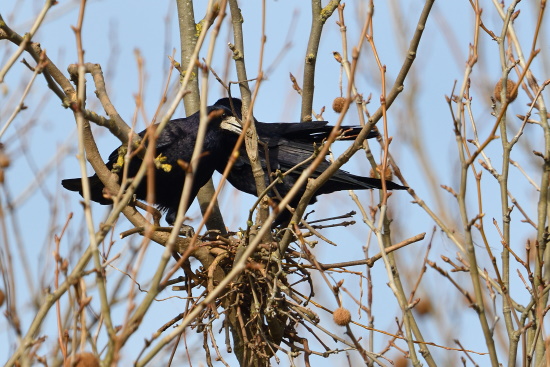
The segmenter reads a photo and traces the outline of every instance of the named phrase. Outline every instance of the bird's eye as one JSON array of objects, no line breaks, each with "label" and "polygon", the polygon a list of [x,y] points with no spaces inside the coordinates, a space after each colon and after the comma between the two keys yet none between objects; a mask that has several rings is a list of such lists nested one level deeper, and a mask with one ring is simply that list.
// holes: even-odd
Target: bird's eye
[{"label": "bird's eye", "polygon": [[224,119],[227,117],[227,113],[224,112],[224,114],[223,112],[221,116],[223,120]]}]

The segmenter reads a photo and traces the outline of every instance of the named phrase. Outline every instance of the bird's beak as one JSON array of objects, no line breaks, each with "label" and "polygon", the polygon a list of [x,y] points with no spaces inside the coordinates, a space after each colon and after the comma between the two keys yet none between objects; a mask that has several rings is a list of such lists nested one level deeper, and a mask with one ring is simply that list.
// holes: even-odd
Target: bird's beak
[{"label": "bird's beak", "polygon": [[242,128],[235,116],[229,116],[222,120],[221,125],[220,123],[220,128],[223,129],[230,131],[238,135],[242,134]]}]

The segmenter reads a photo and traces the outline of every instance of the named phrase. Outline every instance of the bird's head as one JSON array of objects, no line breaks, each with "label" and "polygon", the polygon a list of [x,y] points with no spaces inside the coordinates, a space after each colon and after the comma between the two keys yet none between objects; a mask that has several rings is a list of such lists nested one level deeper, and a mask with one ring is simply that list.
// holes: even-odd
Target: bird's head
[{"label": "bird's head", "polygon": [[214,106],[209,107],[209,111],[208,115],[210,128],[218,128],[222,130],[228,131],[238,135],[240,135],[242,131],[242,127],[240,123],[238,118],[233,114],[231,110],[223,106],[218,106],[214,105]]},{"label": "bird's head", "polygon": [[212,110],[210,113],[216,114],[216,117],[220,119],[220,128],[238,135],[242,134],[242,127],[241,123],[242,115],[241,116],[242,103],[240,99],[234,98],[223,98],[218,100],[215,104],[211,106]]}]

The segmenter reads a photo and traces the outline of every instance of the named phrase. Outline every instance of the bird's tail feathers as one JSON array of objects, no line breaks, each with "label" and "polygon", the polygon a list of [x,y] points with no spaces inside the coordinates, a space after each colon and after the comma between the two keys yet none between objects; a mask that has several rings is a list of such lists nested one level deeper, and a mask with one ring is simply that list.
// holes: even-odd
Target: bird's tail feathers
[{"label": "bird's tail feathers", "polygon": [[[338,139],[338,140],[342,140],[346,141],[351,140],[355,140],[356,138],[362,130],[362,126],[341,126],[340,129],[342,133]],[[367,139],[369,139],[377,137],[380,135],[377,129],[376,128],[372,129],[367,136]]]},{"label": "bird's tail feathers", "polygon": [[[103,194],[103,190],[104,186],[97,175],[92,176],[88,177],[90,188],[91,196],[91,200],[99,203],[103,205],[107,205],[112,204],[112,200],[105,198]],[[62,186],[67,190],[72,191],[79,192],[81,196],[83,195],[82,182],[81,178],[73,178],[71,179],[65,179],[61,181]]]},{"label": "bird's tail feathers", "polygon": [[70,191],[73,191],[78,192],[82,191],[82,183],[80,178],[73,178],[71,179],[65,179],[61,181],[62,186],[66,189]]},{"label": "bird's tail feathers", "polygon": [[[336,185],[337,189],[334,191],[343,190],[374,189],[382,189],[382,180],[377,178],[359,176],[343,171],[339,171],[326,183],[328,184],[332,183]],[[390,181],[386,180],[386,188],[389,190],[404,190],[409,188]]]}]

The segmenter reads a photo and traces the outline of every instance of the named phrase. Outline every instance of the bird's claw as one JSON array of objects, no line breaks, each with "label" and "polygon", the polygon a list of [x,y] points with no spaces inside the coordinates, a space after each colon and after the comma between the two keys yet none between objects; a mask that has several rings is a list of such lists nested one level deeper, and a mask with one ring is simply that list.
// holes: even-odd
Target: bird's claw
[{"label": "bird's claw", "polygon": [[194,228],[188,225],[184,224],[182,224],[180,228],[180,235],[184,236],[188,238],[192,238],[195,234]]}]

